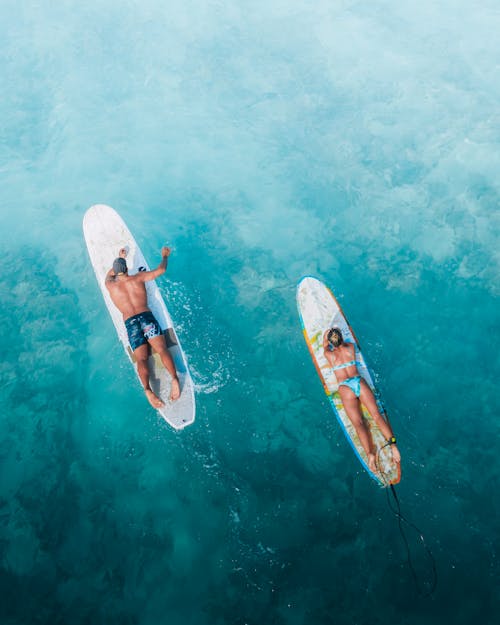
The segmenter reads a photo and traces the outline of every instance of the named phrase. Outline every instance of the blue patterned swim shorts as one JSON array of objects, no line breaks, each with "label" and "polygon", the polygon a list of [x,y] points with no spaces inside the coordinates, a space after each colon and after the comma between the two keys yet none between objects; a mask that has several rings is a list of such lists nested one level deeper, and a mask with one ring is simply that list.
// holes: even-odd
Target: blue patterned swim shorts
[{"label": "blue patterned swim shorts", "polygon": [[134,351],[139,347],[147,343],[150,339],[161,335],[162,333],[160,326],[151,311],[146,311],[128,318],[125,322],[125,324],[131,349]]}]

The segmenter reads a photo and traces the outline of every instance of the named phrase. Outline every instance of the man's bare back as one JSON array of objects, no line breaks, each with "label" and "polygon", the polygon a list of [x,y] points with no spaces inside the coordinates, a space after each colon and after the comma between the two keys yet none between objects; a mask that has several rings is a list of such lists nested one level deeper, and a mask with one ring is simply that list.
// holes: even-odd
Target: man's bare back
[{"label": "man's bare back", "polygon": [[141,272],[133,276],[124,275],[122,278],[115,278],[107,282],[107,287],[113,302],[123,315],[123,319],[125,320],[134,315],[149,310],[147,303],[147,294],[144,280],[137,279],[145,272]]},{"label": "man's bare back", "polygon": [[149,351],[148,344],[159,354],[163,364],[172,377],[171,400],[177,400],[180,395],[180,386],[174,363],[166,347],[165,340],[158,323],[151,312],[147,304],[147,295],[145,283],[156,278],[165,273],[168,259],[171,251],[167,246],[161,249],[162,259],[156,270],[139,272],[133,276],[128,275],[125,249],[120,250],[119,255],[106,275],[105,284],[115,305],[122,314],[125,324],[131,348],[133,352],[137,363],[138,373],[148,400],[153,407],[159,409],[164,405],[162,400],[154,394],[151,388],[148,364]]},{"label": "man's bare back", "polygon": [[[161,251],[162,255],[162,260],[159,266],[155,270],[149,271],[141,271],[134,275],[130,276],[127,271],[122,273],[117,273],[113,268],[109,271],[106,277],[106,286],[110,294],[112,301],[122,314],[124,321],[132,316],[148,310],[145,282],[155,279],[166,272],[167,261],[171,251],[169,247],[163,247]],[[121,249],[119,258],[125,259],[125,250]]]}]

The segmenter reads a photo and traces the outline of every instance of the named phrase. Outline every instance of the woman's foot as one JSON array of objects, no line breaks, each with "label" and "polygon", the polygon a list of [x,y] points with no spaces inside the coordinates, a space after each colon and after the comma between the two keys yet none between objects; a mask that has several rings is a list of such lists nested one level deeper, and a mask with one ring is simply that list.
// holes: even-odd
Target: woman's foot
[{"label": "woman's foot", "polygon": [[149,402],[153,408],[158,409],[164,406],[164,402],[158,397],[155,395],[151,389],[145,389],[145,393],[147,398]]},{"label": "woman's foot", "polygon": [[401,456],[399,451],[396,445],[392,444],[391,447],[392,455],[393,459],[396,463],[400,463],[401,461]]},{"label": "woman's foot", "polygon": [[368,459],[368,466],[371,472],[376,472],[376,461],[375,454],[372,452],[373,453],[369,453],[367,457]]}]

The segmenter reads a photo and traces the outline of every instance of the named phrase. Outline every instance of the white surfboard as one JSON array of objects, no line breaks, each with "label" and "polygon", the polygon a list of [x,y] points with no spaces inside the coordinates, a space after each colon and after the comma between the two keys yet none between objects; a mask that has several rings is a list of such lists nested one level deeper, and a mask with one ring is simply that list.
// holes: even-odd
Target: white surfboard
[{"label": "white surfboard", "polygon": [[335,297],[325,284],[313,277],[305,277],[299,283],[297,289],[297,303],[305,340],[331,406],[346,436],[362,465],[374,480],[383,486],[399,483],[401,475],[399,463],[394,462],[390,448],[386,444],[385,438],[366,408],[362,406],[363,416],[368,426],[377,451],[377,460],[381,470],[376,472],[370,471],[365,453],[354,428],[346,413],[340,396],[336,377],[324,354],[323,347],[323,335],[326,329],[335,326],[340,329],[345,340],[355,344],[357,351],[358,371],[374,392],[382,416],[386,418],[385,410],[376,390],[372,376],[367,366],[356,337]]},{"label": "white surfboard", "polygon": [[[137,368],[129,343],[122,315],[113,303],[105,286],[105,277],[122,247],[126,249],[129,274],[133,275],[139,271],[150,269],[137,243],[122,219],[114,209],[105,205],[94,205],[86,211],[83,221],[83,231],[89,255],[100,289],[122,345],[136,372]],[[174,361],[180,382],[181,394],[178,400],[170,401],[171,376],[164,367],[158,355],[152,353],[149,358],[150,383],[154,393],[162,399],[165,404],[158,412],[173,428],[179,430],[193,423],[195,419],[195,404],[193,384],[188,368],[187,363],[165,303],[155,281],[147,281],[146,286],[149,307],[158,321],[165,336],[167,347]]]}]

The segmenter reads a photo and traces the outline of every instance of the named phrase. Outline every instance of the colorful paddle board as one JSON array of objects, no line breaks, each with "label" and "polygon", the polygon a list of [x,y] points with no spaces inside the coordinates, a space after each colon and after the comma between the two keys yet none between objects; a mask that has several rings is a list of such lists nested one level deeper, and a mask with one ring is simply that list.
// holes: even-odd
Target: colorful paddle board
[{"label": "colorful paddle board", "polygon": [[374,393],[382,415],[387,418],[386,412],[374,385],[373,378],[367,366],[356,337],[335,297],[325,284],[313,277],[304,277],[299,283],[297,289],[297,304],[306,343],[330,404],[346,436],[362,465],[372,478],[382,486],[399,483],[400,479],[400,464],[393,461],[390,446],[385,446],[386,441],[380,430],[364,406],[362,406],[363,415],[367,423],[377,451],[377,461],[381,471],[371,472],[367,463],[367,457],[354,428],[344,409],[338,390],[338,385],[335,375],[324,354],[323,345],[323,337],[325,330],[334,326],[339,327],[345,340],[354,343],[357,347],[358,371],[368,384]]},{"label": "colorful paddle board", "polygon": [[[121,248],[126,248],[129,274],[133,275],[140,270],[150,270],[148,265],[137,243],[125,223],[115,210],[105,205],[94,205],[87,210],[83,220],[83,231],[89,255],[98,283],[119,338],[137,374],[137,367],[129,343],[122,315],[112,302],[105,284],[105,277]],[[165,405],[157,411],[172,427],[179,430],[193,423],[195,419],[195,404],[193,384],[188,368],[187,363],[165,303],[155,281],[147,281],[146,286],[149,307],[157,319],[164,334],[168,349],[174,361],[180,382],[181,394],[178,400],[171,402],[170,397],[171,377],[163,365],[158,355],[154,353],[149,356],[150,383],[154,393],[162,399]]]}]

